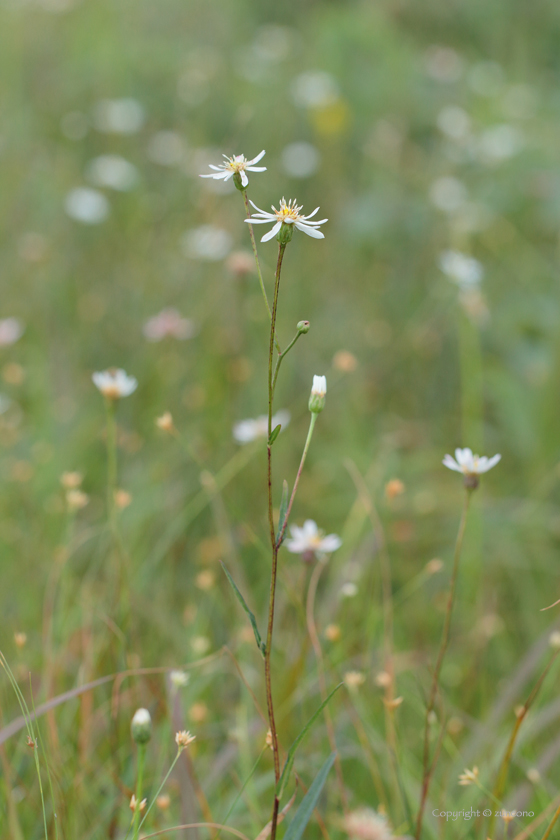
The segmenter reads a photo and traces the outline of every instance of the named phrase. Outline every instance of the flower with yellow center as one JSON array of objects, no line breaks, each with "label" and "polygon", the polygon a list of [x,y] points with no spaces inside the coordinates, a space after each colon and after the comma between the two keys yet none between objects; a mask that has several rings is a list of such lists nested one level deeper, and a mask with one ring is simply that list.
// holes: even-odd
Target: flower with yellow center
[{"label": "flower with yellow center", "polygon": [[329,554],[338,549],[342,543],[341,538],[334,534],[325,536],[314,521],[308,519],[301,528],[294,525],[290,527],[291,537],[284,542],[290,552],[303,555],[303,559],[307,561],[312,560],[315,556],[322,558],[325,554]]},{"label": "flower with yellow center", "polygon": [[308,216],[301,214],[302,206],[297,205],[296,200],[291,198],[288,202],[282,197],[278,210],[272,205],[272,213],[260,210],[251,200],[251,204],[257,212],[243,221],[253,224],[275,223],[273,227],[260,241],[265,242],[278,235],[279,241],[287,242],[291,237],[294,227],[312,237],[318,239],[324,238],[324,234],[318,229],[320,225],[328,221],[328,219],[309,221],[318,212],[319,206]]},{"label": "flower with yellow center", "polygon": [[210,168],[216,172],[200,175],[203,178],[210,178],[227,181],[236,175],[240,183],[242,189],[246,188],[249,182],[246,171],[259,172],[266,171],[266,167],[256,167],[254,164],[258,163],[265,155],[265,149],[252,160],[247,160],[244,155],[233,155],[231,158],[224,154],[225,162],[217,166],[209,164]]}]

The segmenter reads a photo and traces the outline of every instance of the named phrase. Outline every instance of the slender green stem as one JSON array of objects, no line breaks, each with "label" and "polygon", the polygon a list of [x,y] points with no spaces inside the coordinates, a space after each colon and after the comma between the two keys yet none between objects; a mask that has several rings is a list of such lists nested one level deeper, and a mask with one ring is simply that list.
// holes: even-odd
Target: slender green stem
[{"label": "slender green stem", "polygon": [[140,829],[146,820],[149,814],[156,803],[159,796],[162,790],[170,776],[182,752],[182,749],[178,749],[177,753],[168,771],[160,785],[152,800],[147,809],[140,823],[139,828]]},{"label": "slender green stem", "polygon": [[318,414],[315,412],[311,412],[310,424],[307,437],[296,477],[284,520],[276,542],[276,548],[279,548],[283,540],[300,479],[309,448]]},{"label": "slender green stem", "polygon": [[277,380],[281,364],[284,358],[296,343],[299,338],[303,333],[299,331],[288,345],[282,352],[278,351],[278,356],[273,376],[272,386],[273,396],[274,394]]},{"label": "slender green stem", "polygon": [[[256,265],[259,282],[263,297],[270,321],[272,322],[272,315],[263,279],[257,249],[253,226],[250,222],[248,226],[249,228],[251,243]],[[251,212],[249,206],[249,202],[247,190],[242,191],[247,218],[251,219]],[[276,345],[279,355],[281,352],[280,347],[275,336]]]},{"label": "slender green stem", "polygon": [[[244,790],[256,771],[262,757],[267,748],[265,744],[259,755],[249,774],[243,783],[228,811],[224,818],[223,823],[225,825],[230,815],[234,809],[243,793]],[[217,840],[220,834],[220,830],[216,836],[216,840]]]},{"label": "slender green stem", "polygon": [[107,419],[107,497],[107,513],[112,530],[116,535],[116,515],[115,492],[117,488],[117,434],[115,413],[116,405],[116,400],[106,399]]},{"label": "slender green stem", "polygon": [[138,765],[137,780],[135,798],[135,806],[133,820],[133,840],[138,840],[140,827],[140,820],[143,783],[143,779],[146,751],[146,744],[138,744]]},{"label": "slender green stem", "polygon": [[452,613],[454,602],[459,565],[471,496],[473,488],[466,488],[464,505],[455,546],[453,567],[442,636],[439,652],[434,670],[429,698],[426,708],[423,759],[423,779],[420,804],[417,820],[415,839],[420,840],[424,812],[435,762],[430,763],[430,735],[431,715],[434,709],[439,686],[439,679],[444,658],[448,646]]},{"label": "slender green stem", "polygon": [[[271,655],[277,576],[278,549],[275,535],[273,509],[272,482],[272,448],[269,442],[267,446],[267,456],[268,512],[272,553],[271,577],[266,645],[264,660],[265,680],[268,716],[271,733],[276,787],[280,778],[280,766],[278,742],[273,703],[271,677]],[[276,323],[281,270],[286,243],[279,243],[279,247],[276,271],[270,334],[268,369],[268,437],[269,441],[272,430],[273,392],[273,363],[276,332]],[[278,819],[279,805],[278,798],[275,794],[273,805],[270,840],[275,840]]]}]

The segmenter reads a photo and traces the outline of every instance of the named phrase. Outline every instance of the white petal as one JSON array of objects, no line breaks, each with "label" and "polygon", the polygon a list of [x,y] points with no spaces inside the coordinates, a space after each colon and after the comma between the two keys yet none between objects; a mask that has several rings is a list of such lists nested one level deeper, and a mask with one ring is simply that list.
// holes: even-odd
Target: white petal
[{"label": "white petal", "polygon": [[451,455],[446,454],[442,462],[446,467],[452,470],[462,473],[462,469],[457,462],[453,459]]},{"label": "white petal", "polygon": [[282,222],[278,221],[270,231],[261,238],[261,242],[265,242],[270,240],[278,233],[282,226]]},{"label": "white petal", "polygon": [[244,219],[243,221],[250,224],[269,224],[274,219],[259,219],[254,216],[249,219]]},{"label": "white petal", "polygon": [[487,472],[501,460],[501,456],[502,455],[498,454],[489,459],[486,457],[481,458],[478,467],[478,472],[483,473]]},{"label": "white petal", "polygon": [[327,536],[322,540],[321,545],[321,551],[328,553],[331,553],[338,549],[342,544],[342,540],[336,534],[332,534]]},{"label": "white petal", "polygon": [[315,521],[311,520],[306,520],[303,526],[302,531],[307,538],[316,537],[318,533],[318,527]]},{"label": "white petal", "polygon": [[317,207],[314,211],[304,218],[309,219],[313,217],[318,211],[320,208],[321,207]]},{"label": "white petal", "polygon": [[248,185],[249,181],[245,171],[241,171],[241,174],[240,172],[242,186],[246,187]]},{"label": "white petal", "polygon": [[252,165],[259,162],[264,156],[265,154],[265,150],[262,150],[256,157],[249,161],[248,160],[248,165]]},{"label": "white petal", "polygon": [[261,167],[245,166],[248,171],[256,172],[260,172],[267,171],[267,167]]},{"label": "white petal", "polygon": [[324,234],[321,232],[313,228],[305,226],[304,224],[297,222],[295,224],[296,228],[313,238],[320,239],[324,238]]},{"label": "white petal", "polygon": [[323,224],[329,220],[325,219],[316,221],[308,222],[308,217],[303,216],[303,219],[304,223],[309,224],[309,226],[319,226]]},{"label": "white petal", "polygon": [[249,199],[249,201],[253,208],[259,212],[257,213],[263,214],[266,212],[262,210],[256,205],[255,205],[253,201]]}]

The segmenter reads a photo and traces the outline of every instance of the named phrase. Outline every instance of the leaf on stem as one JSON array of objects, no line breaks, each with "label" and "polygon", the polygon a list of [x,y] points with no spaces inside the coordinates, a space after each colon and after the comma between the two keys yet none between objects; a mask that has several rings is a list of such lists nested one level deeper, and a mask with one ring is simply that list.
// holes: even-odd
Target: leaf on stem
[{"label": "leaf on stem", "polygon": [[284,840],[301,840],[307,825],[315,808],[321,792],[329,772],[335,760],[336,754],[334,751],[326,761],[313,782],[301,803],[293,819],[284,836]]},{"label": "leaf on stem", "polygon": [[334,688],[312,716],[296,738],[289,749],[282,773],[277,786],[276,793],[279,800],[281,799],[287,782],[293,766],[296,751],[299,745],[305,736],[325,707],[336,692],[343,684],[342,681]]},{"label": "leaf on stem", "polygon": [[[278,541],[283,531],[287,514],[289,490],[288,483],[285,479],[283,485],[283,490],[279,513],[279,518],[278,529],[276,537],[277,543],[277,547],[280,548],[281,542]],[[284,538],[282,537],[282,543]]]},{"label": "leaf on stem", "polygon": [[255,616],[249,608],[245,600],[224,563],[220,561],[221,565],[232,588],[237,598],[248,616],[251,623],[257,645],[263,656],[265,655],[266,647],[264,642],[263,642],[258,629]]},{"label": "leaf on stem", "polygon": [[281,428],[281,424],[278,424],[272,431],[269,438],[268,443],[269,447],[270,446],[274,443],[280,432]]}]

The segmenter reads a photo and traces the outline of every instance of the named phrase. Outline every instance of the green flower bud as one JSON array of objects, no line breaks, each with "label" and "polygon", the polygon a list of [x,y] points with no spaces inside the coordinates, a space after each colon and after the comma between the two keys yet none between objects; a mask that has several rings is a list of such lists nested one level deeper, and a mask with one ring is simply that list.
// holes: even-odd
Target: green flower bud
[{"label": "green flower bud", "polygon": [[310,322],[306,320],[303,320],[297,323],[297,330],[298,334],[306,334],[309,332],[310,328]]},{"label": "green flower bud", "polygon": [[141,745],[147,744],[151,738],[152,732],[152,723],[150,714],[148,710],[144,708],[140,708],[136,712],[133,717],[131,725],[131,732],[133,740],[138,744]]}]

